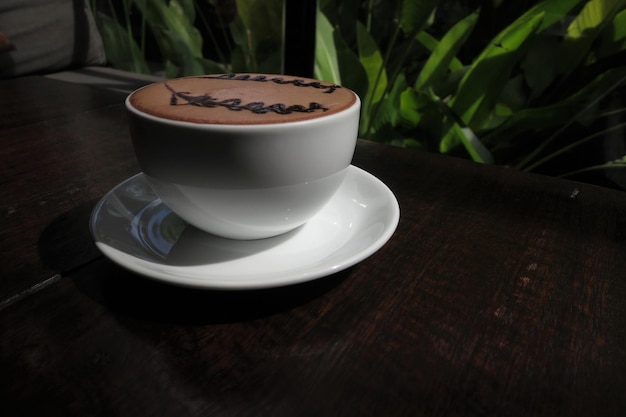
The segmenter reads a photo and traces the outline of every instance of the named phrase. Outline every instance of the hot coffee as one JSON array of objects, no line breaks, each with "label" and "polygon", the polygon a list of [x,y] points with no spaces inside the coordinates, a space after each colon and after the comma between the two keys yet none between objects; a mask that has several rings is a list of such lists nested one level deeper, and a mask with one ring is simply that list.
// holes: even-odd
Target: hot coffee
[{"label": "hot coffee", "polygon": [[130,98],[130,102],[136,109],[157,117],[188,122],[212,124],[269,124],[291,122],[312,119],[338,113],[352,106],[356,101],[356,96],[351,90],[332,84],[311,79],[280,75],[244,74],[222,74],[181,78],[162,82],[145,87],[135,92]]}]

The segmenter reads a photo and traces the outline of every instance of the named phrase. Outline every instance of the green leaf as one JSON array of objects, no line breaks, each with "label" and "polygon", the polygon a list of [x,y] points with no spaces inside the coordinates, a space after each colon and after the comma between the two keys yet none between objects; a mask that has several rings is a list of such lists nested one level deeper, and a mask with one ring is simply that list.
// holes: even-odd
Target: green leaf
[{"label": "green leaf", "polygon": [[[233,71],[240,72],[260,72],[261,67],[266,69],[277,60],[276,52],[281,49],[282,41],[282,30],[283,0],[236,0],[238,16],[230,25],[231,35],[236,46],[234,53],[236,58],[232,63]],[[267,72],[280,72],[279,67]]]},{"label": "green leaf", "polygon": [[458,124],[454,122],[453,127],[454,132],[458,135],[466,149],[474,161],[477,162],[489,164],[493,164],[494,160],[491,154],[469,127],[462,127]]},{"label": "green leaf", "polygon": [[575,114],[583,108],[581,104],[569,101],[563,101],[553,105],[536,108],[528,108],[512,114],[509,118],[496,129],[489,133],[485,138],[485,142],[489,143],[496,140],[501,141],[503,137],[508,141],[515,142],[516,138],[527,136],[528,141],[533,137],[528,137],[529,132],[539,129],[547,129],[553,127],[559,126],[566,122]]},{"label": "green leaf", "polygon": [[573,39],[588,38],[590,33],[596,31],[604,25],[610,22],[610,19],[607,23],[607,17],[614,17],[617,12],[624,6],[624,1],[616,0],[589,0],[573,22],[568,27],[566,39]]},{"label": "green leaf", "polygon": [[585,60],[595,40],[606,26],[610,25],[613,19],[626,3],[624,0],[589,0],[580,12],[568,27],[559,58],[559,73],[564,74],[568,74]]},{"label": "green leaf", "polygon": [[261,1],[255,0],[236,0],[238,14],[249,35],[247,40],[250,42],[251,48],[254,51],[258,44],[267,40],[278,40],[282,38],[283,0],[265,0]]},{"label": "green leaf", "polygon": [[217,74],[230,72],[225,65],[209,59],[204,58],[199,60],[200,63],[204,69],[204,74]]},{"label": "green leaf", "polygon": [[363,24],[357,21],[357,40],[359,55],[359,59],[366,73],[368,81],[368,87],[366,95],[364,99],[361,126],[362,134],[368,133],[370,121],[370,112],[374,104],[382,100],[387,87],[388,81],[387,75],[382,55],[376,43]]},{"label": "green leaf", "polygon": [[240,46],[236,46],[231,53],[230,66],[230,71],[234,73],[238,73],[257,72],[252,70],[250,65],[249,56]]},{"label": "green leaf", "polygon": [[[556,76],[557,64],[555,57],[560,47],[559,39],[555,35],[558,31],[557,24],[561,24],[575,8],[581,4],[586,0],[547,0],[537,4],[531,8],[518,19],[517,22],[524,21],[543,13],[543,18],[536,29],[536,33],[543,34],[540,39],[530,45],[528,53],[523,65],[527,81],[532,90],[531,97],[538,97],[546,89]],[[550,30],[550,34],[546,33]]]},{"label": "green leaf", "polygon": [[522,16],[517,20],[524,20],[537,15],[543,13],[544,17],[537,29],[537,33],[541,33],[548,29],[553,28],[555,24],[563,21],[573,9],[585,1],[586,0],[544,0],[531,8]]},{"label": "green leaf", "polygon": [[493,164],[494,160],[492,155],[474,133],[471,128],[465,125],[452,111],[445,102],[430,89],[428,93],[430,100],[438,106],[440,113],[447,117],[448,129],[440,143],[447,142],[461,142],[473,160],[477,162]]},{"label": "green leaf", "polygon": [[[159,9],[160,15],[163,20],[164,29],[181,42],[185,44],[194,57],[202,57],[202,36],[193,23],[194,15],[187,15],[188,10],[182,6],[179,0],[170,0],[169,5]],[[152,4],[158,5],[159,1]]]},{"label": "green leaf", "polygon": [[315,63],[314,70],[315,78],[340,85],[342,84],[337,52],[334,39],[334,29],[332,25],[323,13],[318,10],[317,19],[315,57]]},{"label": "green leaf", "polygon": [[401,105],[401,93],[407,89],[407,83],[404,75],[400,75],[394,80],[394,84],[385,98],[382,102],[380,108],[375,117],[371,122],[371,126],[370,127],[372,132],[376,132],[378,130],[384,125],[388,124],[394,127],[398,125],[400,115],[398,111]]},{"label": "green leaf", "polygon": [[403,143],[404,147],[408,148],[417,149],[423,149],[424,145],[420,142],[417,140],[413,138],[407,138],[403,140]]},{"label": "green leaf", "polygon": [[239,16],[230,23],[230,32],[235,46],[231,54],[231,70],[236,73],[239,72],[257,72],[257,66],[251,43],[249,40],[249,34],[242,20]]},{"label": "green leaf", "polygon": [[372,36],[368,33],[364,26],[359,22],[357,25],[357,37],[359,54],[359,58],[362,65],[366,72],[368,80],[368,90],[367,95],[370,103],[375,103],[382,99],[383,94],[387,86],[388,81],[382,55]]},{"label": "green leaf", "polygon": [[439,43],[439,40],[438,40],[431,35],[425,31],[422,31],[418,32],[415,39],[431,53],[435,50]]},{"label": "green leaf", "polygon": [[524,108],[526,104],[526,88],[523,76],[520,74],[509,79],[504,86],[499,96],[494,108],[495,110],[499,106],[503,106],[513,111],[518,111]]},{"label": "green leaf", "polygon": [[401,0],[399,20],[399,24],[404,33],[411,36],[421,30],[430,18],[437,4],[437,0]]},{"label": "green leaf", "polygon": [[271,74],[281,72],[283,67],[283,51],[281,45],[276,45],[273,41],[264,47],[257,48],[257,57],[256,59],[259,72]]},{"label": "green leaf", "polygon": [[[178,33],[177,33],[168,29],[163,31],[163,35],[167,38],[167,43],[172,49],[169,54],[169,60],[178,67],[177,73],[171,73],[167,74],[168,78],[192,75],[201,75],[205,73],[201,57],[197,57],[192,49],[183,40],[178,37]],[[170,66],[170,72],[173,67]]]},{"label": "green leaf", "polygon": [[174,78],[178,77],[178,74],[180,74],[180,66],[176,65],[174,62],[167,58],[164,64],[165,68],[165,78],[168,79]]},{"label": "green leaf", "polygon": [[367,75],[360,61],[358,56],[343,38],[339,30],[335,30],[333,35],[335,47],[337,52],[342,85],[353,90],[358,95],[362,98],[366,97],[368,86],[368,80]]},{"label": "green leaf", "polygon": [[600,43],[596,50],[595,49],[597,59],[601,59],[626,50],[626,8],[616,15],[609,26],[603,31],[600,39]]},{"label": "green leaf", "polygon": [[[431,35],[424,31],[420,31],[416,36],[416,40],[431,53],[438,47],[439,41]],[[450,71],[455,71],[459,70],[463,68],[463,64],[457,57],[453,57],[450,62],[449,67]]]},{"label": "green leaf", "polygon": [[557,75],[557,60],[554,58],[558,55],[561,45],[561,43],[557,37],[553,36],[541,36],[541,38],[530,47],[522,64],[522,67],[526,82],[531,91],[530,97],[535,98],[540,97],[544,92],[553,82]]},{"label": "green leaf", "polygon": [[478,17],[478,13],[472,13],[460,21],[449,30],[437,44],[426,62],[413,87],[417,90],[429,87],[434,83],[443,78],[455,59],[457,54],[476,24]]},{"label": "green leaf", "polygon": [[168,3],[164,0],[158,0],[148,1],[143,0],[134,2],[149,23],[165,62],[169,61],[166,67],[166,74],[178,76],[199,74],[203,66],[196,61],[203,59],[202,46],[202,36],[193,23],[195,14],[193,8],[188,1],[172,0]]},{"label": "green leaf", "polygon": [[[177,3],[183,14],[187,17],[189,21],[193,22],[195,19],[195,0],[176,0]],[[142,0],[145,1],[147,0]]]},{"label": "green leaf", "polygon": [[140,48],[124,27],[118,22],[102,12],[97,12],[95,15],[99,31],[102,38],[108,61],[116,68],[137,73],[149,73],[149,69]]},{"label": "green leaf", "polygon": [[403,91],[400,96],[400,103],[399,112],[402,119],[407,125],[414,127],[418,125],[422,118],[422,114],[419,110],[426,104],[428,100],[425,94],[422,94],[410,88]]},{"label": "green leaf", "polygon": [[[536,15],[525,15],[503,30],[486,48],[475,61],[461,81],[458,91],[450,103],[450,107],[453,113],[469,127],[474,130],[480,130],[485,122],[490,118],[495,105],[495,101],[506,84],[511,72],[520,59],[529,39],[539,26],[543,18],[543,12]],[[458,144],[458,135],[446,134],[440,145],[440,150],[447,153]]]}]

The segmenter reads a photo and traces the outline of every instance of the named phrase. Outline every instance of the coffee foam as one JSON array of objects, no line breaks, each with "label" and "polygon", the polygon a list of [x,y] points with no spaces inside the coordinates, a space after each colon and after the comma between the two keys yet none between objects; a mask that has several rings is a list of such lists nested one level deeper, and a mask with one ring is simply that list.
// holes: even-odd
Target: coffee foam
[{"label": "coffee foam", "polygon": [[291,122],[312,119],[333,114],[346,109],[355,103],[356,97],[352,91],[333,84],[307,78],[279,75],[247,74],[228,74],[187,77],[170,80],[150,85],[134,92],[129,99],[132,106],[141,111],[157,117],[188,122],[210,124],[265,124]]}]

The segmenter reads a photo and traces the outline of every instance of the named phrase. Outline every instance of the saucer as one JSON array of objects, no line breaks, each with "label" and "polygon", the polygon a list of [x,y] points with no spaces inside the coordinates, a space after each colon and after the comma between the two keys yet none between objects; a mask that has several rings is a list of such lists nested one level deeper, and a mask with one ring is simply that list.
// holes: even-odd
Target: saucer
[{"label": "saucer", "polygon": [[173,284],[206,289],[254,289],[283,286],[312,280],[339,272],[367,258],[383,246],[393,234],[399,221],[399,207],[395,197],[388,187],[375,177],[360,168],[350,165],[345,179],[336,193],[323,209],[303,226],[282,235],[266,239],[244,241],[221,238],[189,226],[160,201],[141,173],[126,180],[107,193],[93,210],[90,223],[91,234],[99,250],[114,262],[136,273]]}]

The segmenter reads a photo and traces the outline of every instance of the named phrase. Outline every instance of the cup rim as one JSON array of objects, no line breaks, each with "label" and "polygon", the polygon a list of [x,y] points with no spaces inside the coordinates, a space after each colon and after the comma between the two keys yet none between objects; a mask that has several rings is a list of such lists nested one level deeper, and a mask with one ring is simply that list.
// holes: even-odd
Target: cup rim
[{"label": "cup rim", "polygon": [[153,115],[138,109],[131,104],[130,100],[131,96],[136,92],[146,87],[144,86],[128,94],[125,100],[125,106],[127,110],[138,116],[151,121],[179,127],[200,129],[241,130],[265,130],[302,126],[306,126],[312,124],[331,122],[335,119],[339,118],[343,118],[354,112],[360,112],[361,102],[359,95],[352,90],[348,89],[355,97],[355,101],[348,107],[335,113],[319,117],[304,120],[270,123],[262,123],[244,124],[226,123],[222,124],[214,123],[203,123],[170,119]]}]

